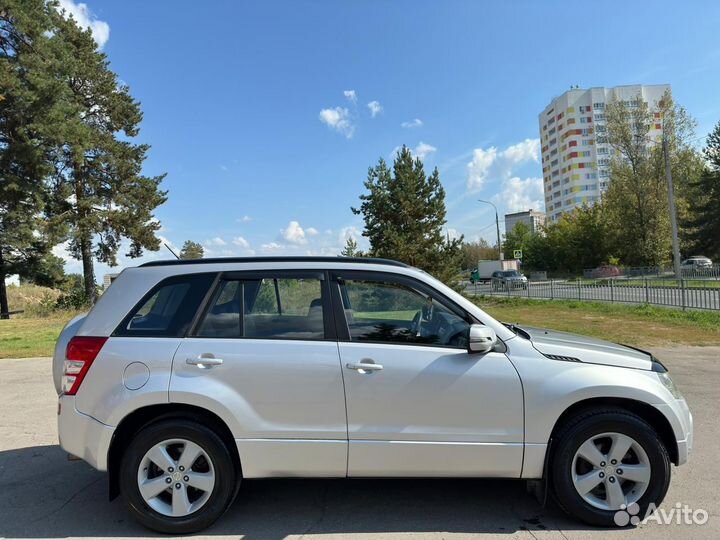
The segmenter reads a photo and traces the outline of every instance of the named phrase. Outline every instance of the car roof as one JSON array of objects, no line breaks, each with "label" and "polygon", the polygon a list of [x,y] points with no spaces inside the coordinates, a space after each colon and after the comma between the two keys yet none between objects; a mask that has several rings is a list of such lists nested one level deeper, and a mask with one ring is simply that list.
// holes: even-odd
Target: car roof
[{"label": "car roof", "polygon": [[193,259],[174,259],[151,261],[140,265],[140,267],[174,266],[181,265],[236,263],[281,263],[285,262],[290,263],[353,263],[376,264],[409,268],[410,266],[404,263],[398,261],[382,258],[360,257],[324,256],[268,256],[264,257],[228,257]]}]

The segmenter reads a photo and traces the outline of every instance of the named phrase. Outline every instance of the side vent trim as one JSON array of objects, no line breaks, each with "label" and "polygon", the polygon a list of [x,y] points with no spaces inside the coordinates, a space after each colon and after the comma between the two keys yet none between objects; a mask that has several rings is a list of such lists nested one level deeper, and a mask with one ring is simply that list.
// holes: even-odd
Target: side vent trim
[{"label": "side vent trim", "polygon": [[543,353],[544,356],[550,359],[554,360],[570,362],[582,362],[581,360],[575,357],[559,355],[551,354],[547,354]]}]

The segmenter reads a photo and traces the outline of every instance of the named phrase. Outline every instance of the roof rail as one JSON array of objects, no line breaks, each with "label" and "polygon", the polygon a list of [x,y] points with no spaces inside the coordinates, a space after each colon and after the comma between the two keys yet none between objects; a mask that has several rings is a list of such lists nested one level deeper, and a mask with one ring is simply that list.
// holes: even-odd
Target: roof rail
[{"label": "roof rail", "polygon": [[235,263],[265,263],[284,262],[351,263],[376,264],[400,267],[410,267],[407,264],[389,259],[361,257],[325,256],[266,256],[264,257],[227,257],[192,259],[173,259],[150,261],[138,266],[143,267],[172,266],[179,265],[202,264]]}]

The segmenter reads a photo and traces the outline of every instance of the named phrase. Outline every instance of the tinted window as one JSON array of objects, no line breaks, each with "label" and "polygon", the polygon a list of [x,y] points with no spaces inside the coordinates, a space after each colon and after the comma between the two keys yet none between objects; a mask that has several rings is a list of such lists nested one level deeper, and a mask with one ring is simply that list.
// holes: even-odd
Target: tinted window
[{"label": "tinted window", "polygon": [[401,284],[382,281],[344,280],[341,285],[341,292],[351,340],[395,343],[430,344],[457,347],[465,347],[467,343],[467,333],[470,325],[461,317],[447,308],[436,299],[421,292]]},{"label": "tinted window", "polygon": [[180,276],[167,279],[154,288],[128,315],[116,330],[115,335],[130,336],[161,337],[180,337],[185,335],[199,306],[207,292],[214,278],[213,274],[195,274],[197,275]]},{"label": "tinted window", "polygon": [[225,281],[220,284],[196,333],[199,337],[235,338],[324,339],[323,298],[322,282],[315,278],[269,278],[258,280],[243,280]]}]

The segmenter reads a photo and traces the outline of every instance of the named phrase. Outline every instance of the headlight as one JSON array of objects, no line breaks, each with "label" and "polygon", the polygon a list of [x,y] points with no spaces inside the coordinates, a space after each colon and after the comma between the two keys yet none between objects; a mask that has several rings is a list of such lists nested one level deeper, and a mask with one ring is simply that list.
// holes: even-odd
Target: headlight
[{"label": "headlight", "polygon": [[673,396],[674,398],[679,399],[683,398],[681,394],[667,372],[663,373],[658,373],[658,377],[660,381],[667,389]]}]

